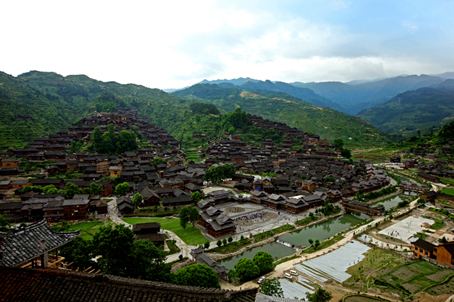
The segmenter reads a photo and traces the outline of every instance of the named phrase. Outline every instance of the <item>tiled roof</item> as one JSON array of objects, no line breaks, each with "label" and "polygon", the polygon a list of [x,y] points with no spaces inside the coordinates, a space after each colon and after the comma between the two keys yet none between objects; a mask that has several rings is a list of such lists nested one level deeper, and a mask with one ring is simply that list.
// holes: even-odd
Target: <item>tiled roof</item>
[{"label": "tiled roof", "polygon": [[98,275],[84,274],[60,270],[40,269],[25,269],[0,267],[0,283],[2,287],[0,294],[0,301],[62,301],[76,301],[80,302],[89,301],[107,302],[124,301],[159,302],[169,301],[182,302],[199,302],[217,301],[250,302],[255,301],[257,288],[238,291],[181,286],[172,284],[119,277],[108,275]]},{"label": "tiled roof", "polygon": [[[0,265],[7,266],[16,266],[28,261],[44,253],[66,244],[80,235],[80,231],[70,232],[55,232],[47,225],[45,220],[42,221],[11,234],[4,238],[4,241],[0,243],[0,250],[3,254],[3,259],[0,261]],[[40,249],[40,244],[41,240],[45,240],[45,249]]]}]

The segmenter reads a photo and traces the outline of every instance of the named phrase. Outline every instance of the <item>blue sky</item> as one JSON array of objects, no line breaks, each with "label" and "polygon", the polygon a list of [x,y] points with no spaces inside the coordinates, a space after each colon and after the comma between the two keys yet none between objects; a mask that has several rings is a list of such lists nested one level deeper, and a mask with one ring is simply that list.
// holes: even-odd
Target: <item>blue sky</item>
[{"label": "blue sky", "polygon": [[64,75],[85,74],[98,80],[140,84],[154,88],[177,88],[194,84],[204,79],[216,79],[246,77],[294,82],[344,81],[389,77],[405,74],[435,74],[454,70],[454,1],[350,1],[344,0],[292,1],[108,1],[4,1],[0,3],[2,36],[2,46],[0,50],[0,70],[15,76],[30,70],[53,71]]}]

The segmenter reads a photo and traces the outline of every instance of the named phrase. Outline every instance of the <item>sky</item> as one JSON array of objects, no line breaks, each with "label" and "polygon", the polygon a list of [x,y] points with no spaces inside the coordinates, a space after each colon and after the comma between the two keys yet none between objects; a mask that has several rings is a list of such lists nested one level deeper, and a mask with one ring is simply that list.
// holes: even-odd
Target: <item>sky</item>
[{"label": "sky", "polygon": [[437,74],[454,70],[454,0],[432,0],[377,0],[298,0],[259,1],[255,0],[193,1],[133,1],[83,1],[38,1],[0,1],[1,19],[0,70],[14,76],[33,70],[55,72],[62,75],[84,74],[97,80],[139,84],[152,88],[182,88],[204,80],[227,79],[246,77],[262,80],[297,82],[347,81],[391,77],[406,74]]}]

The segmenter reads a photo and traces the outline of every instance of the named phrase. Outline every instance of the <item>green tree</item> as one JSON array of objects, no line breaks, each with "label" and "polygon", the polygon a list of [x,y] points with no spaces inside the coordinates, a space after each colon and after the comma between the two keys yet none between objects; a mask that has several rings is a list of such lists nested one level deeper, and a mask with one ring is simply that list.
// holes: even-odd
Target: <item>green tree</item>
[{"label": "green tree", "polygon": [[314,245],[315,249],[316,249],[320,246],[320,242],[319,239],[316,239]]},{"label": "green tree", "polygon": [[0,214],[0,231],[3,232],[7,232],[7,233],[12,231],[12,226],[10,222],[9,218],[5,217],[4,215]]},{"label": "green tree", "polygon": [[208,241],[204,244],[204,248],[207,249],[210,247],[210,242]]},{"label": "green tree", "polygon": [[194,286],[208,288],[220,288],[218,277],[214,270],[210,267],[204,264],[193,264],[178,270],[175,275],[177,284],[188,286]]},{"label": "green tree", "polygon": [[197,208],[193,206],[189,208],[189,221],[193,227],[194,227],[197,222],[198,222],[199,218],[199,212]]},{"label": "green tree", "polygon": [[234,268],[237,275],[239,279],[243,282],[251,280],[255,278],[260,275],[260,269],[254,263],[251,259],[247,258],[242,258],[235,264]]},{"label": "green tree", "polygon": [[257,267],[259,268],[260,272],[261,275],[265,274],[273,269],[273,256],[264,251],[260,251],[255,254],[255,255],[252,260]]},{"label": "green tree", "polygon": [[[65,259],[68,263],[73,262],[72,267],[75,269],[79,268],[82,269],[86,268],[91,267],[95,269],[97,268],[97,262],[92,261],[91,249],[92,250],[91,242],[84,239],[80,237],[75,238],[75,239],[61,247],[60,251],[61,255],[65,257]],[[64,226],[60,228],[53,228],[54,230],[63,231],[69,231],[67,230],[61,230],[67,228]]]},{"label": "green tree", "polygon": [[143,198],[141,194],[140,193],[136,193],[132,198],[132,205],[133,203],[134,207],[138,207],[142,202]]},{"label": "green tree", "polygon": [[65,196],[67,199],[71,199],[77,194],[81,194],[82,192],[80,188],[76,185],[70,182],[69,182],[67,183],[66,183],[64,191],[65,192]]},{"label": "green tree", "polygon": [[306,299],[307,297],[308,301],[315,302],[327,302],[331,300],[332,298],[332,293],[323,289],[324,288],[319,287],[313,294],[306,292]]},{"label": "green tree", "polygon": [[224,239],[223,237],[222,242],[224,246],[227,245],[227,241],[225,237]]},{"label": "green tree", "polygon": [[343,149],[341,155],[345,158],[350,159],[352,157],[351,150],[347,149]]},{"label": "green tree", "polygon": [[283,298],[284,298],[284,296],[282,288],[279,281],[275,278],[271,279],[265,279],[260,285],[260,292],[265,295],[274,297]]},{"label": "green tree", "polygon": [[196,201],[197,203],[201,198],[202,197],[200,193],[200,192],[197,191],[191,194],[191,199]]},{"label": "green tree", "polygon": [[168,282],[174,282],[174,278],[171,272],[171,264],[165,264],[166,256],[163,249],[157,247],[150,241],[146,239],[136,240],[133,243],[130,258],[131,262],[128,273],[128,277],[139,279],[143,279],[155,281]]},{"label": "green tree", "polygon": [[230,243],[233,241],[233,237],[231,236],[229,236],[227,240],[228,240],[229,244]]},{"label": "green tree", "polygon": [[218,240],[217,243],[216,243],[218,247],[221,247],[222,245],[222,241],[220,240]]},{"label": "green tree", "polygon": [[124,196],[130,189],[130,185],[126,182],[122,182],[124,183],[118,184],[115,188],[115,194],[119,196]]},{"label": "green tree", "polygon": [[342,139],[338,139],[334,140],[334,145],[337,151],[338,150],[343,150],[344,143]]},{"label": "green tree", "polygon": [[314,241],[312,240],[314,239],[308,239],[309,244],[312,245]]},{"label": "green tree", "polygon": [[95,195],[98,195],[102,193],[103,191],[103,186],[99,184],[97,184],[93,182],[94,183],[91,183],[89,187],[84,190],[84,193]]},{"label": "green tree", "polygon": [[121,224],[119,224],[114,227],[112,225],[102,226],[97,233],[93,236],[92,247],[94,256],[103,256],[97,260],[103,274],[111,274],[121,276],[129,276],[129,270],[131,270],[131,256],[134,239],[133,231]]},{"label": "green tree", "polygon": [[103,135],[99,127],[96,127],[92,133],[91,132],[91,137],[92,147],[96,152],[100,152],[104,151],[103,142]]},{"label": "green tree", "polygon": [[43,192],[45,194],[56,194],[58,193],[58,189],[53,185],[49,185],[44,187]]},{"label": "green tree", "polygon": [[180,221],[180,225],[185,229],[187,225],[190,221],[191,210],[190,209],[188,206],[184,206],[180,211],[179,215]]}]

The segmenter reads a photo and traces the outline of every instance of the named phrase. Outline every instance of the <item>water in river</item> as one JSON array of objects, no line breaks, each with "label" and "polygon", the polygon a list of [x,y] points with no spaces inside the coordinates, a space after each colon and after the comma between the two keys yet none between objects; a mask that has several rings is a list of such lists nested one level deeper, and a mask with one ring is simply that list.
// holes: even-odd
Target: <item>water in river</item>
[{"label": "water in river", "polygon": [[370,218],[370,217],[364,214],[358,213],[348,214],[342,215],[338,217],[330,219],[322,223],[313,225],[297,231],[280,236],[280,239],[298,245],[302,246],[306,246],[310,245],[308,240],[311,239],[315,241],[317,238],[320,242],[332,236],[341,231],[345,230],[354,225],[362,221],[362,220]]},{"label": "water in river", "polygon": [[248,258],[252,260],[255,254],[260,251],[264,251],[268,253],[273,256],[273,258],[277,257],[280,258],[288,256],[296,252],[294,249],[281,244],[276,242],[273,242],[251,249],[237,256],[232,257],[217,261],[221,265],[225,266],[228,269],[233,269],[238,260],[244,258]]},{"label": "water in river", "polygon": [[386,211],[398,205],[398,203],[402,201],[402,200],[399,196],[395,196],[395,197],[381,201],[373,205],[383,205]]},{"label": "water in river", "polygon": [[[318,240],[322,241],[332,236],[337,233],[346,229],[370,217],[364,214],[358,213],[352,213],[339,216],[340,217],[330,219],[320,224],[318,224],[281,236],[280,238],[293,244],[307,246],[309,245],[308,239]],[[280,258],[288,256],[294,253],[295,250],[282,244],[276,242],[272,242],[249,250],[237,256],[218,261],[219,265],[223,265],[228,269],[233,269],[238,260],[242,258],[247,258],[252,259],[257,252],[264,251],[270,254],[274,257]]]}]

